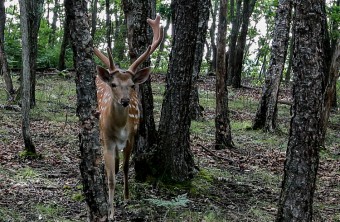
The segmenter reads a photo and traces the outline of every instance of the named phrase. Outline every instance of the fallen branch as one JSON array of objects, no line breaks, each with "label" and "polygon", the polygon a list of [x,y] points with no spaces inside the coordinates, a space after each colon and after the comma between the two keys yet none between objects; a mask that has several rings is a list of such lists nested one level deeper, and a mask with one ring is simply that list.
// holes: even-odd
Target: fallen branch
[{"label": "fallen branch", "polygon": [[231,164],[234,162],[234,161],[230,159],[223,157],[217,155],[207,148],[200,144],[196,144],[199,146],[205,151],[212,155],[212,156],[222,160],[230,162],[228,163]]},{"label": "fallen branch", "polygon": [[4,105],[0,104],[0,109],[11,110],[18,112],[22,111],[21,110],[21,107],[17,105]]}]

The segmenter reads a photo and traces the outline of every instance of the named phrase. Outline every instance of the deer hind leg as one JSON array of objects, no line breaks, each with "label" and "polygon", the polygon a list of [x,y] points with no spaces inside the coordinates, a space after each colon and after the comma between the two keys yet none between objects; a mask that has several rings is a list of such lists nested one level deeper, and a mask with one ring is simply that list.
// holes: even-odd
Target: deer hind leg
[{"label": "deer hind leg", "polygon": [[124,199],[127,200],[131,197],[129,195],[128,178],[129,164],[129,160],[131,155],[133,144],[134,143],[133,140],[128,140],[125,148],[123,152],[124,156],[123,163],[124,181]]},{"label": "deer hind leg", "polygon": [[114,198],[115,182],[115,177],[116,153],[114,150],[115,148],[110,147],[110,148],[107,147],[104,151],[104,159],[106,172],[108,181],[109,195],[109,202],[108,200],[109,206],[108,212],[110,220],[111,219],[113,219],[114,215],[114,204],[113,202]]}]

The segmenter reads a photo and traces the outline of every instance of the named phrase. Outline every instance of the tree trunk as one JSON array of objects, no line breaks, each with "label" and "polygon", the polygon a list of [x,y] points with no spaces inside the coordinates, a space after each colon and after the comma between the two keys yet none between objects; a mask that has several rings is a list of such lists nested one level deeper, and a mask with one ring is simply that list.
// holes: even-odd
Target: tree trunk
[{"label": "tree trunk", "polygon": [[171,23],[170,19],[171,15],[169,15],[166,19],[166,25],[164,27],[164,38],[160,45],[159,44],[159,49],[157,55],[157,56],[154,67],[155,67],[155,69],[159,68],[161,61],[162,54],[164,50],[165,43],[167,38],[167,33],[169,29]]},{"label": "tree trunk", "polygon": [[226,47],[227,13],[227,0],[221,0],[220,2],[219,21],[217,41],[217,59],[216,80],[216,106],[215,129],[216,129],[215,136],[215,142],[216,140],[215,149],[222,149],[234,147],[231,134],[228,105],[228,92],[226,82],[226,63],[226,58],[225,60],[226,52]]},{"label": "tree trunk", "polygon": [[3,43],[4,41],[4,34],[6,19],[5,5],[4,4],[5,0],[0,0],[0,39],[1,39]]},{"label": "tree trunk", "polygon": [[289,34],[291,18],[292,0],[280,0],[276,13],[276,19],[272,43],[271,52],[271,56],[269,68],[266,73],[265,82],[263,89],[261,98],[254,121],[253,125],[253,129],[263,129],[269,132],[274,132],[277,128],[277,103],[281,77],[283,72],[285,63],[289,39]]},{"label": "tree trunk", "polygon": [[[38,35],[40,24],[41,19],[43,14],[43,9],[44,0],[30,0],[32,1],[28,1],[26,7],[28,11],[28,19],[27,23],[28,27],[29,34],[28,32],[29,49],[30,57],[29,55],[30,70],[31,68],[30,74],[31,72],[30,83],[31,84],[30,91],[31,94],[30,99],[30,107],[34,107],[36,103],[35,96],[36,74],[36,65],[38,48]],[[21,1],[25,3],[25,0]],[[18,91],[22,91],[20,88]],[[21,98],[15,98],[18,100]],[[22,85],[19,87],[23,87]],[[19,97],[22,95],[18,95]]]},{"label": "tree trunk", "polygon": [[126,25],[124,19],[124,15],[120,13],[119,5],[118,4],[114,4],[113,12],[115,19],[114,27],[113,29],[114,33],[113,34],[114,38],[113,42],[114,46],[113,47],[114,49],[112,53],[113,53],[113,58],[115,58],[115,62],[119,65],[119,63],[126,59],[125,54],[125,45],[127,34]]},{"label": "tree trunk", "polygon": [[[141,114],[138,132],[135,138],[135,145],[134,149],[135,159],[135,165],[136,179],[142,181],[146,180],[146,177],[151,174],[149,166],[151,148],[156,144],[157,134],[153,114],[153,98],[150,78],[148,81],[139,86],[140,93],[139,93],[141,104]],[[131,63],[135,61],[147,48],[152,42],[153,35],[151,27],[147,24],[147,18],[151,18],[154,19],[156,15],[155,11],[156,5],[156,1],[154,0],[143,1],[123,0],[123,7],[126,18],[128,34],[128,38],[129,52]],[[140,66],[142,68],[150,66],[150,58]]]},{"label": "tree trunk", "polygon": [[32,56],[30,48],[29,19],[29,8],[30,0],[20,0],[20,18],[22,38],[22,62],[23,60],[22,69],[22,93],[21,97],[22,117],[22,130],[24,142],[25,147],[24,150],[28,155],[35,155],[36,151],[35,146],[32,140],[30,132],[30,120],[29,115],[30,117],[31,85],[32,72],[31,63],[31,56]]},{"label": "tree trunk", "polygon": [[96,31],[97,21],[97,13],[98,9],[97,8],[98,0],[93,0],[92,3],[92,12],[91,16],[92,14],[91,21],[91,35],[94,40],[95,33]]},{"label": "tree trunk", "polygon": [[204,46],[205,41],[206,43],[206,38],[209,16],[209,11],[211,3],[210,0],[199,0],[199,23],[197,31],[196,50],[195,54],[193,70],[192,75],[192,88],[191,92],[190,113],[190,118],[193,120],[200,120],[203,116],[202,112],[204,108],[199,104],[198,83],[197,83],[199,76],[203,56]]},{"label": "tree trunk", "polygon": [[218,8],[218,0],[214,0],[214,6],[211,10],[211,15],[212,21],[211,26],[209,32],[211,44],[212,54],[212,58],[210,62],[210,59],[207,61],[209,65],[208,68],[208,73],[215,73],[216,69],[216,59],[217,49],[215,40],[216,34],[215,36],[216,26],[216,20]]},{"label": "tree trunk", "polygon": [[[237,0],[236,12],[236,16],[233,16],[234,12],[231,16],[232,22],[232,27],[231,29],[228,53],[229,56],[228,61],[227,77],[227,85],[231,85],[233,77],[234,77],[234,72],[236,61],[236,48],[237,38],[239,31],[240,26],[241,8],[242,0]],[[234,8],[231,8],[230,11],[233,12]]]},{"label": "tree trunk", "polygon": [[66,49],[69,43],[69,27],[67,19],[67,17],[65,17],[64,24],[64,30],[63,37],[62,41],[61,46],[59,57],[58,69],[60,70],[64,70],[66,68],[65,59]]},{"label": "tree trunk", "polygon": [[199,14],[198,11],[199,4],[198,0],[186,1],[173,0],[171,4],[173,27],[173,35],[172,48],[170,55],[170,59],[167,76],[166,90],[163,102],[159,127],[159,136],[155,158],[153,165],[157,170],[156,177],[164,181],[185,181],[192,177],[195,173],[195,169],[193,155],[190,149],[190,137],[189,133],[190,125],[190,97],[192,74],[193,65],[194,65],[195,52]]},{"label": "tree trunk", "polygon": [[53,17],[51,27],[51,32],[49,36],[49,43],[50,47],[53,47],[55,43],[56,37],[57,21],[58,17],[59,5],[59,0],[55,0],[54,3],[53,13]]},{"label": "tree trunk", "polygon": [[111,50],[112,48],[112,40],[111,36],[112,32],[111,19],[110,2],[110,0],[105,0],[106,17],[106,37],[107,45]]},{"label": "tree trunk", "polygon": [[[295,40],[295,35],[292,31],[292,36],[289,44],[289,50],[288,65],[285,78],[285,85],[288,86],[290,82],[291,78],[291,74],[293,54],[293,48],[294,50],[293,44]],[[294,21],[292,24],[292,30],[294,29]]]},{"label": "tree trunk", "polygon": [[248,31],[250,20],[251,15],[255,6],[256,0],[244,0],[243,7],[242,23],[241,28],[240,34],[239,34],[236,47],[235,66],[233,71],[231,72],[233,73],[232,84],[233,88],[240,88],[241,86],[241,77],[243,64],[245,45],[246,47],[246,39]]},{"label": "tree trunk", "polygon": [[13,86],[12,80],[9,69],[5,51],[4,52],[4,47],[2,39],[0,37],[0,62],[1,68],[0,72],[1,72],[4,78],[5,86],[7,97],[7,101],[13,101],[15,92]]},{"label": "tree trunk", "polygon": [[76,71],[77,110],[77,115],[79,118],[80,123],[79,144],[81,156],[80,170],[82,175],[83,189],[88,209],[88,221],[107,221],[107,196],[104,169],[102,161],[101,148],[99,138],[99,128],[98,120],[95,116],[97,104],[96,99],[96,92],[95,79],[96,73],[93,58],[93,53],[92,38],[90,34],[90,29],[87,18],[87,1],[65,0],[66,18],[69,22],[70,32]]},{"label": "tree trunk", "polygon": [[323,133],[326,126],[323,120],[324,116],[324,96],[326,83],[327,70],[328,70],[326,58],[325,34],[327,30],[325,26],[326,22],[326,18],[324,10],[325,4],[324,0],[295,0],[295,26],[294,30],[295,34],[293,66],[294,77],[293,88],[294,101],[292,108],[292,117],[290,125],[290,131],[284,171],[284,175],[277,216],[276,221],[290,221],[306,222],[312,221],[312,209],[316,178],[319,161],[319,153],[324,143],[324,138]]}]

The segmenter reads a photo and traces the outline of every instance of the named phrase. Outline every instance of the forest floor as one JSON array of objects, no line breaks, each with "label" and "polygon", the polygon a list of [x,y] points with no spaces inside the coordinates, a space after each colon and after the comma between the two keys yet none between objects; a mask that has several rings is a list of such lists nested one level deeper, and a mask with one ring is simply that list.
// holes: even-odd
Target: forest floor
[{"label": "forest floor", "polygon": [[[200,83],[200,102],[204,109],[203,121],[193,121],[191,125],[191,143],[196,163],[200,171],[189,183],[168,185],[162,184],[137,183],[134,179],[132,162],[130,168],[130,184],[131,200],[127,202],[123,201],[122,190],[122,172],[118,174],[115,202],[116,208],[115,217],[116,221],[203,221],[207,222],[232,221],[273,221],[276,215],[288,138],[289,124],[290,120],[289,105],[280,103],[278,116],[281,133],[270,134],[257,130],[249,130],[256,111],[261,92],[260,88],[229,89],[229,102],[232,134],[236,149],[214,150],[213,146],[214,136],[215,89],[213,76],[202,76]],[[31,133],[38,152],[42,158],[33,160],[22,158],[23,144],[21,133],[21,115],[19,111],[0,108],[0,222],[35,221],[86,221],[86,206],[82,192],[81,176],[79,169],[80,155],[78,145],[78,124],[75,112],[76,101],[75,83],[71,73],[56,73],[52,70],[37,74],[37,105],[31,112]],[[340,109],[331,112],[325,148],[321,152],[316,191],[314,199],[314,221],[322,222],[340,221]],[[153,74],[152,78],[155,104],[155,119],[159,120],[162,97],[164,90],[164,76]],[[286,89],[281,91],[280,100],[291,101],[291,91]],[[0,93],[0,105],[4,105],[6,96],[2,89]]]}]

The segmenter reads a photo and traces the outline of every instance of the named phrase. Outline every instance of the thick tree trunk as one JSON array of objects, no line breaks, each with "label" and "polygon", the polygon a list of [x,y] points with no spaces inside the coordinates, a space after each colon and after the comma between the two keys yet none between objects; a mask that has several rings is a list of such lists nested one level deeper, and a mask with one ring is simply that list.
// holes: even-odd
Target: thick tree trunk
[{"label": "thick tree trunk", "polygon": [[226,54],[225,50],[226,46],[227,14],[227,0],[221,0],[220,5],[219,20],[217,42],[217,51],[216,88],[216,106],[215,129],[216,129],[215,136],[215,142],[216,140],[215,149],[222,149],[234,147],[233,141],[232,140],[230,124],[228,106],[228,92],[226,82],[226,60],[225,58]]},{"label": "thick tree trunk", "polygon": [[246,43],[246,39],[248,31],[250,20],[250,18],[255,6],[256,0],[244,0],[243,7],[242,23],[241,28],[240,34],[239,34],[236,47],[235,66],[233,71],[232,84],[233,88],[240,88],[241,86],[241,77],[243,64],[244,54]]},{"label": "thick tree trunk", "polygon": [[67,17],[65,17],[64,25],[64,30],[62,42],[60,51],[59,58],[58,69],[60,70],[64,70],[66,68],[65,59],[66,49],[69,43],[69,27],[67,19]]},{"label": "thick tree trunk", "polygon": [[69,0],[65,0],[66,17],[69,22],[71,41],[74,54],[74,62],[76,70],[77,111],[77,116],[79,117],[80,125],[79,142],[81,157],[80,170],[82,175],[83,189],[88,209],[88,221],[94,222],[107,221],[107,196],[104,169],[102,161],[101,148],[99,138],[99,131],[98,120],[95,116],[97,104],[96,99],[96,90],[95,81],[96,71],[93,57],[92,38],[90,34],[90,29],[87,18],[87,8],[86,1]]},{"label": "thick tree trunk", "polygon": [[254,121],[253,125],[253,129],[263,129],[269,132],[274,132],[277,128],[277,105],[278,95],[281,77],[283,72],[285,63],[289,39],[290,24],[291,20],[292,0],[280,0],[276,13],[276,21],[274,31],[270,63],[268,71],[266,72],[265,83],[263,89],[261,98]]},{"label": "thick tree trunk", "polygon": [[210,4],[211,6],[210,0],[199,0],[199,23],[197,31],[196,49],[193,69],[192,78],[191,103],[190,101],[190,118],[193,120],[199,120],[202,118],[203,114],[202,115],[203,107],[199,104],[198,83],[197,83],[199,76],[203,55],[204,48],[204,44],[206,41],[206,37],[208,25]]},{"label": "thick tree trunk", "polygon": [[30,117],[29,119],[30,114],[31,88],[31,84],[32,70],[30,61],[31,61],[30,39],[29,30],[29,4],[30,0],[21,0],[20,3],[20,18],[22,38],[22,62],[23,60],[22,69],[22,93],[21,97],[22,117],[22,130],[25,148],[24,149],[27,155],[35,155],[36,151],[35,146],[32,140],[30,132]]},{"label": "thick tree trunk", "polygon": [[[138,132],[135,138],[135,145],[134,149],[135,159],[135,165],[136,179],[142,181],[146,180],[146,177],[151,174],[150,172],[149,163],[150,154],[152,147],[156,144],[157,134],[153,114],[153,98],[150,78],[147,82],[139,86],[140,93],[139,93],[141,104],[141,112],[139,128]],[[123,0],[123,7],[126,17],[128,36],[129,52],[131,63],[135,61],[142,53],[146,51],[147,47],[151,45],[153,36],[151,28],[147,22],[147,18],[151,18],[154,19],[156,15],[155,11],[156,5],[156,1],[154,0],[143,1]],[[139,67],[142,68],[150,66],[150,58]]]},{"label": "thick tree trunk", "polygon": [[324,9],[325,0],[295,0],[295,26],[294,30],[295,34],[293,66],[294,78],[293,93],[294,97],[292,109],[292,115],[287,152],[284,171],[284,176],[276,221],[303,222],[312,221],[312,209],[316,178],[319,161],[319,153],[324,143],[324,137],[323,133],[326,126],[323,120],[324,116],[324,95],[328,72],[326,57],[325,34],[327,30],[325,26],[326,20]]},{"label": "thick tree trunk", "polygon": [[166,90],[163,102],[159,127],[159,138],[157,146],[156,158],[153,164],[157,170],[156,177],[164,181],[185,181],[192,177],[195,173],[194,159],[190,147],[190,137],[189,133],[190,125],[190,110],[189,112],[192,71],[194,62],[198,23],[198,0],[186,1],[173,0],[171,6],[172,10],[173,32],[173,39],[167,76]]}]

